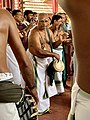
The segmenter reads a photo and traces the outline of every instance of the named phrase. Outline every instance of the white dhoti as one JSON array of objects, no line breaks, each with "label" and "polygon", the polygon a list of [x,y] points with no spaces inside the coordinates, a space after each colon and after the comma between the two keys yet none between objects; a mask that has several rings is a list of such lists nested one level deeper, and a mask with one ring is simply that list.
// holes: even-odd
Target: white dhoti
[{"label": "white dhoti", "polygon": [[[65,92],[64,91],[64,88],[62,78],[62,72],[56,72],[55,75],[55,80],[54,78],[55,82],[55,83],[57,90],[58,94],[61,93]],[[60,60],[62,60],[62,53],[63,49],[62,51],[62,46],[57,47],[59,48],[54,49],[52,50],[60,55]]]},{"label": "white dhoti", "polygon": [[[0,103],[0,120],[20,120],[17,109],[15,103]],[[14,78],[13,77],[12,73],[0,73],[0,81],[11,81],[12,79],[10,78]],[[13,81],[12,80],[12,82],[13,82]]]},{"label": "white dhoti", "polygon": [[48,59],[50,58],[42,58],[44,59],[36,57],[35,56],[34,62],[35,74],[36,78],[34,79],[36,79],[36,83],[39,100],[38,107],[38,113],[42,114],[46,112],[48,111],[46,110],[49,110],[50,105],[50,101],[49,97],[56,95],[57,93],[56,87],[54,82],[53,81],[53,86],[51,86],[49,85],[49,81],[50,81],[48,76],[47,75],[46,70],[48,63]]},{"label": "white dhoti", "polygon": [[20,120],[17,109],[15,103],[0,103],[0,120]]},{"label": "white dhoti", "polygon": [[13,75],[13,79],[15,84],[21,85],[24,89],[25,86],[25,83],[20,72],[19,66],[14,54],[13,53],[13,52],[10,46],[8,44],[7,47],[6,52],[7,60],[7,64],[10,71]]},{"label": "white dhoti", "polygon": [[75,116],[75,120],[90,120],[90,94],[87,93],[80,89],[76,82],[75,82],[72,89],[71,103],[71,107],[70,112],[68,116],[68,120],[74,120],[74,116]]}]

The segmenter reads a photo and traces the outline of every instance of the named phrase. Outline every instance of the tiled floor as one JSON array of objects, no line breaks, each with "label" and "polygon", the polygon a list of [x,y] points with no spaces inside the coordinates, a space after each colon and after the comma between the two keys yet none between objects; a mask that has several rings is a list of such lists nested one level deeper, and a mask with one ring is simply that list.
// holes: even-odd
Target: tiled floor
[{"label": "tiled floor", "polygon": [[[41,116],[39,116],[39,120],[67,120],[67,118],[70,108],[70,96],[71,92],[70,91],[70,87],[69,88],[65,88],[65,93],[61,95],[52,97],[51,100],[51,108],[50,106],[51,112],[46,114],[45,114]],[[72,80],[68,80],[67,83],[69,86],[70,86],[70,81]]]}]

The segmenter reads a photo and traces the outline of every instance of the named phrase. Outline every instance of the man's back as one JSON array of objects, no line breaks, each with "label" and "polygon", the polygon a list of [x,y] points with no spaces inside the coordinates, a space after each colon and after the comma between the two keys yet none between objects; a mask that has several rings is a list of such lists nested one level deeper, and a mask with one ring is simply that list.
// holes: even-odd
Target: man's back
[{"label": "man's back", "polygon": [[11,14],[5,10],[1,9],[0,10],[0,72],[9,72],[9,71],[6,64],[6,49],[7,43],[9,43],[17,59],[17,60],[21,61],[19,60],[24,60],[20,58],[19,55],[21,55],[21,57],[25,57],[22,55],[26,55],[22,53],[23,49],[24,49],[22,45],[20,44],[22,44],[18,34],[16,24]]},{"label": "man's back", "polygon": [[35,86],[34,83],[34,77],[33,66],[31,61],[28,57],[23,46],[19,36],[16,24],[14,19],[11,14],[7,11],[2,9],[0,9],[0,73],[7,73],[7,72],[9,73],[10,72],[7,66],[6,59],[6,50],[7,44],[8,42],[18,62],[21,73],[23,77],[23,78],[27,84],[28,86],[28,90],[29,88],[30,92],[35,99],[37,103],[38,101],[38,99],[36,90],[34,86]]},{"label": "man's back", "polygon": [[[8,18],[6,14],[6,12],[1,9],[0,10],[0,72],[8,72],[8,69],[6,65],[6,47],[8,40],[7,41],[8,33],[9,26],[5,25],[7,24],[4,24],[8,22]],[[3,12],[4,12],[4,13],[3,14]]]},{"label": "man's back", "polygon": [[59,1],[61,6],[67,13],[70,17],[72,24],[73,31],[74,35],[74,42],[76,54],[77,62],[78,69],[77,70],[77,80],[78,84],[80,87],[82,89],[89,93],[90,93],[90,77],[89,73],[90,69],[90,0],[78,0],[80,1],[74,0],[57,0]]}]

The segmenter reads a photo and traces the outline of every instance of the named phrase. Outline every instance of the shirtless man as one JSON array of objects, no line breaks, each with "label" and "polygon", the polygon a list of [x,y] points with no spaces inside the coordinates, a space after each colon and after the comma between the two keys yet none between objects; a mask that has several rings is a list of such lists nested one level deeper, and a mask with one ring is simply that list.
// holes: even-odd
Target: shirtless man
[{"label": "shirtless man", "polygon": [[[38,99],[36,90],[34,86],[34,77],[33,68],[32,64],[30,60],[27,56],[20,39],[18,33],[17,29],[16,24],[12,16],[8,11],[1,9],[0,10],[0,81],[3,81],[3,78],[6,82],[6,80],[8,81],[11,77],[12,79],[12,75],[9,70],[7,66],[6,59],[6,47],[8,42],[11,47],[14,53],[19,64],[20,69],[23,77],[28,86],[28,88],[33,97],[35,98],[36,102],[38,102]],[[3,120],[19,120],[19,118],[15,104],[16,103],[0,103],[0,119]]]},{"label": "shirtless man", "polygon": [[[72,95],[74,90],[75,94],[72,96],[72,105],[69,118],[68,119],[71,117],[71,119],[73,115],[75,112],[75,120],[90,120],[90,43],[89,45],[90,41],[90,0],[78,0],[80,1],[72,0],[58,0],[59,3],[62,8],[66,11],[70,18],[72,23],[72,26],[74,38],[74,43],[76,58],[77,63],[76,80],[77,83],[75,83],[72,90]],[[73,96],[74,96],[75,99],[73,101]],[[76,109],[73,108],[76,107]],[[75,96],[76,94],[76,97]],[[75,100],[76,99],[76,102]]]},{"label": "shirtless man", "polygon": [[[39,57],[43,58],[50,57],[54,57],[59,60],[60,59],[59,54],[54,53],[50,52],[50,48],[48,35],[47,34],[46,29],[48,22],[48,15],[43,13],[42,13],[38,15],[38,26],[35,26],[35,27],[31,32],[29,40],[29,48],[30,52]],[[56,42],[53,44],[53,46],[54,48],[58,46],[60,43],[60,41]],[[52,39],[54,43],[53,33],[49,30],[51,36],[50,36]],[[35,45],[35,49],[34,47]]]},{"label": "shirtless man", "polygon": [[[31,31],[29,38],[29,49],[32,54],[34,57],[35,63],[34,61],[35,65],[34,63],[35,67],[35,71],[36,70],[38,75],[36,75],[37,87],[38,95],[39,99],[38,110],[39,114],[42,114],[48,111],[50,106],[50,103],[48,95],[47,98],[44,98],[44,95],[46,95],[46,91],[45,87],[47,79],[46,73],[46,69],[48,64],[48,62],[51,56],[51,60],[53,56],[54,57],[59,60],[60,58],[59,54],[54,53],[50,52],[50,48],[48,35],[46,31],[46,28],[48,24],[48,15],[44,13],[42,13],[38,15],[38,22],[37,26],[34,27]],[[54,48],[61,44],[60,40],[56,41],[58,42],[54,42],[53,34],[49,28],[50,35],[52,39],[53,43],[53,46]]]}]

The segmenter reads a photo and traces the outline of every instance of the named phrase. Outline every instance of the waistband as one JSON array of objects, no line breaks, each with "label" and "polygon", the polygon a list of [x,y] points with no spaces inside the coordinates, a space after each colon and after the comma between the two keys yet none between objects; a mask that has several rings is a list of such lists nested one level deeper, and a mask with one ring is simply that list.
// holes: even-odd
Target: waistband
[{"label": "waistband", "polygon": [[80,95],[88,99],[90,99],[90,94],[86,92],[81,89],[80,88],[79,93]]},{"label": "waistband", "polygon": [[13,79],[13,77],[12,73],[0,73],[0,81],[4,81],[9,80],[10,82],[12,77]]},{"label": "waistband", "polygon": [[90,94],[81,89],[78,85],[76,81],[75,82],[72,88],[72,92],[76,92],[75,91],[81,95],[82,96],[88,99],[90,99]]}]

